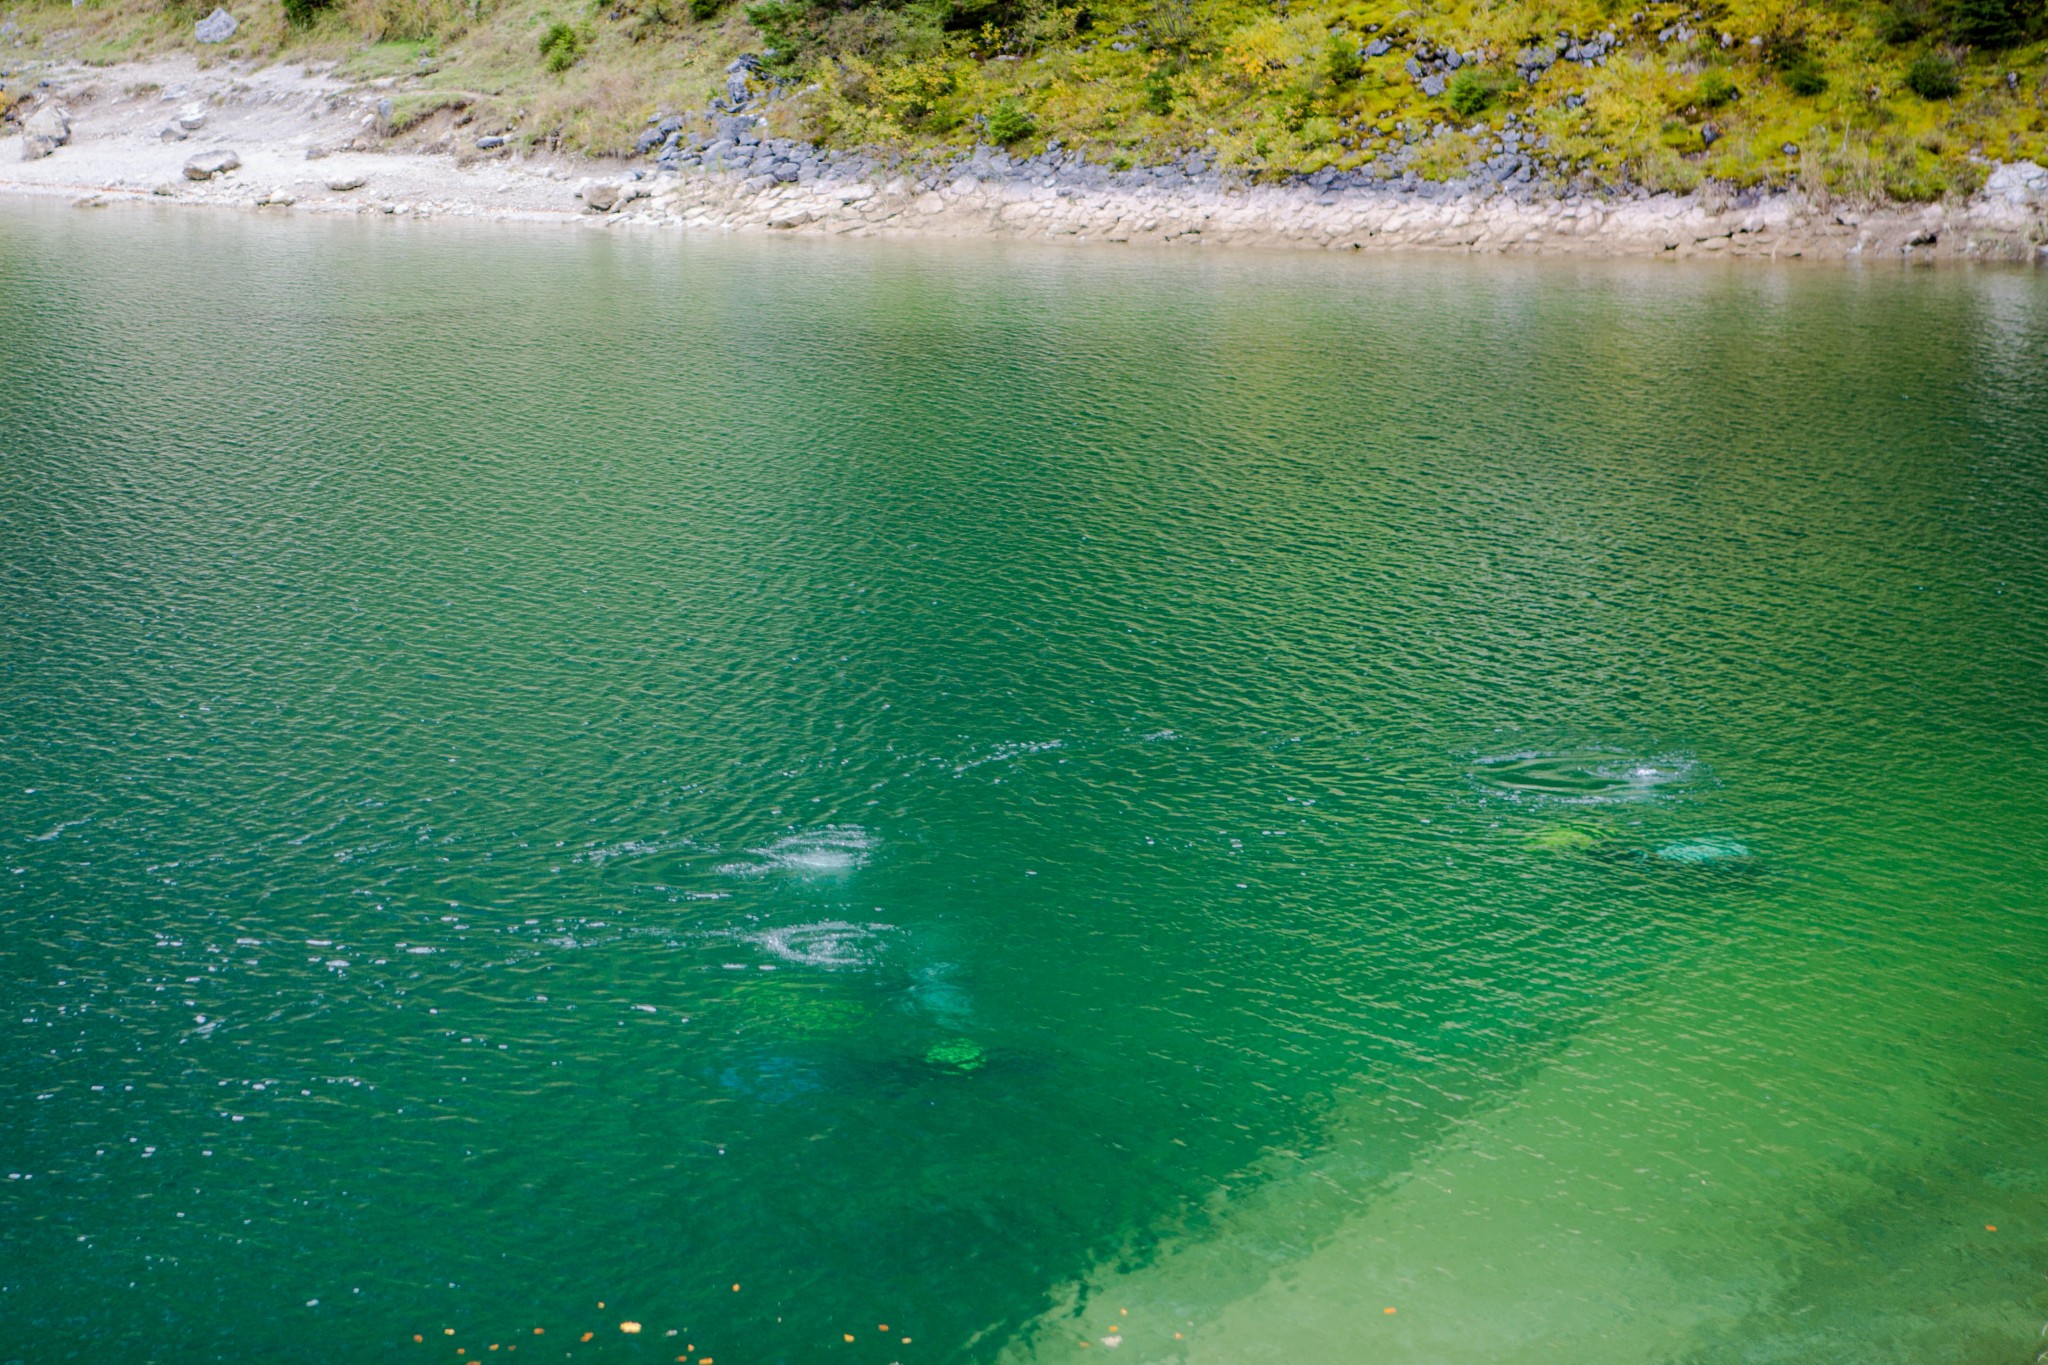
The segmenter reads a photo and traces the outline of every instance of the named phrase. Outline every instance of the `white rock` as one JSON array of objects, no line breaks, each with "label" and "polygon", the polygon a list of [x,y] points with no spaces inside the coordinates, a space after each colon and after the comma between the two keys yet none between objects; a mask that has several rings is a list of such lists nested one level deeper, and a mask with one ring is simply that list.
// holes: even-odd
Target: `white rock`
[{"label": "white rock", "polygon": [[222,149],[198,154],[185,163],[183,173],[188,180],[205,181],[237,169],[241,164],[239,156],[231,150]]},{"label": "white rock", "polygon": [[216,44],[227,41],[238,30],[239,22],[223,8],[217,8],[194,25],[194,39],[203,44]]},{"label": "white rock", "polygon": [[332,192],[342,193],[360,189],[366,184],[366,177],[360,174],[349,174],[333,177],[326,182],[327,189]]},{"label": "white rock", "polygon": [[2030,160],[1999,165],[1988,177],[1982,192],[1985,197],[2002,201],[2017,206],[2039,201],[2048,201],[2048,170]]}]

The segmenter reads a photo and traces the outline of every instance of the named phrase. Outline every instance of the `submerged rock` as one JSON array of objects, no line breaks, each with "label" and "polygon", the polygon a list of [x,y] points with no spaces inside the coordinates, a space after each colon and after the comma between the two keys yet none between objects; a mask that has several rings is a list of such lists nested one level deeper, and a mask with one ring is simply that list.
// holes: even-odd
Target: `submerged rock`
[{"label": "submerged rock", "polygon": [[941,1069],[964,1073],[976,1071],[986,1064],[987,1058],[985,1050],[973,1041],[962,1038],[939,1043],[930,1048],[925,1055],[925,1062]]},{"label": "submerged rock", "polygon": [[1599,841],[1598,836],[1590,831],[1572,827],[1563,827],[1542,831],[1530,837],[1526,844],[1533,849],[1556,852],[1575,852],[1593,848]]}]

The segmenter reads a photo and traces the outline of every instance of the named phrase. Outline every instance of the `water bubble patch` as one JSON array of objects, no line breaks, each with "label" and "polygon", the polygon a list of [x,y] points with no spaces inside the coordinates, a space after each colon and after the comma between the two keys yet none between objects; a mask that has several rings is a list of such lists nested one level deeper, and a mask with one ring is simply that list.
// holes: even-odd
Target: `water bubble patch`
[{"label": "water bubble patch", "polygon": [[1644,801],[1676,796],[1699,785],[1707,776],[1704,766],[1683,755],[1639,757],[1609,750],[1576,750],[1572,751],[1522,751],[1474,760],[1469,771],[1474,782],[1487,792],[1515,800],[1585,804]]}]

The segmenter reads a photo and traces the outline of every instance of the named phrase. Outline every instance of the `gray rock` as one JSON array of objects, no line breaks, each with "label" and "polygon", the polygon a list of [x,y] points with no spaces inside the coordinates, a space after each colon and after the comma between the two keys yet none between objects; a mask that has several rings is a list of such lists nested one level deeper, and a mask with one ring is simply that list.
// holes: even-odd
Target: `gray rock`
[{"label": "gray rock", "polygon": [[161,141],[168,142],[187,140],[190,134],[175,124],[168,124],[161,129],[159,135]]},{"label": "gray rock", "polygon": [[1421,80],[1418,87],[1425,96],[1433,98],[1443,95],[1447,87],[1447,80],[1442,75],[1430,75]]},{"label": "gray rock", "polygon": [[177,127],[188,133],[195,132],[203,128],[208,115],[204,109],[194,107],[181,112],[176,120]]},{"label": "gray rock", "polygon": [[217,7],[208,15],[194,24],[194,36],[196,41],[203,44],[217,44],[229,40],[239,28],[239,22],[223,8]]},{"label": "gray rock", "polygon": [[238,169],[241,164],[239,156],[231,150],[221,149],[198,154],[186,162],[183,171],[185,178],[194,181],[205,181]]},{"label": "gray rock", "polygon": [[507,138],[502,135],[492,134],[478,137],[474,145],[480,150],[493,150],[506,146]]},{"label": "gray rock", "polygon": [[21,158],[26,161],[41,159],[50,155],[59,147],[69,142],[71,135],[71,124],[66,110],[53,103],[45,103],[34,111],[22,124],[22,143]]},{"label": "gray rock", "polygon": [[1376,38],[1363,48],[1363,55],[1367,58],[1376,58],[1383,55],[1392,50],[1392,43],[1385,38]]},{"label": "gray rock", "polygon": [[584,202],[592,211],[603,212],[611,210],[621,201],[622,189],[617,183],[600,181],[586,186],[580,194]]},{"label": "gray rock", "polygon": [[348,174],[331,178],[325,183],[328,191],[340,193],[361,189],[366,183],[366,177],[360,174]]}]

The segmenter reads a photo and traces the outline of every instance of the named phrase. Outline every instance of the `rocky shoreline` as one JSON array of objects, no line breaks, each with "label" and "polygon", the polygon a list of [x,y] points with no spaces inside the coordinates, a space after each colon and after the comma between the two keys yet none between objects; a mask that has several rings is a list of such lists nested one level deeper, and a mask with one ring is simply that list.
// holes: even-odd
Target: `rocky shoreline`
[{"label": "rocky shoreline", "polygon": [[1673,258],[1724,256],[1819,260],[1989,260],[2048,264],[2048,172],[2026,161],[1992,168],[1983,191],[1964,204],[1851,207],[1789,193],[1611,195],[1553,188],[1536,174],[1535,150],[1511,122],[1474,176],[1436,183],[1399,168],[1322,173],[1283,184],[1244,183],[1198,152],[1165,165],[1118,170],[1054,146],[1026,157],[986,147],[941,160],[830,150],[771,136],[752,111],[652,119],[635,162],[520,153],[503,132],[479,132],[450,108],[399,134],[389,127],[391,102],[375,85],[351,85],[314,70],[208,68],[170,59],[124,67],[47,72],[0,144],[0,193],[67,197],[86,206],[141,199],[286,211],[573,222],[592,226],[1099,243]]}]

